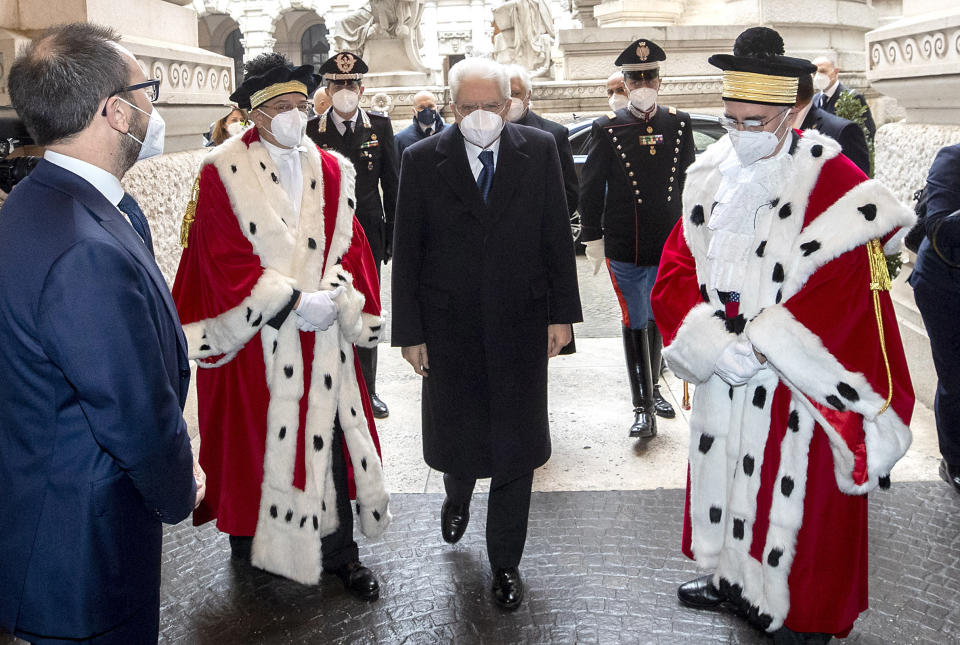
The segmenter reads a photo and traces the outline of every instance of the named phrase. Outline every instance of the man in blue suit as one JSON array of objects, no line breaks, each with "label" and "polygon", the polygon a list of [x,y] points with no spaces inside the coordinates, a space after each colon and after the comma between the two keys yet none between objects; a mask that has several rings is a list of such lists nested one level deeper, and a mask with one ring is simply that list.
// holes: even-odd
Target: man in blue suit
[{"label": "man in blue suit", "polygon": [[411,145],[434,134],[438,133],[444,129],[445,124],[437,109],[437,100],[435,95],[428,90],[422,90],[413,96],[413,122],[404,129],[395,135],[394,139],[397,152],[397,160],[401,159],[405,149]]},{"label": "man in blue suit", "polygon": [[933,360],[938,379],[934,407],[939,446],[942,457],[939,474],[960,493],[960,335],[957,324],[960,314],[960,212],[960,143],[940,149],[927,176],[927,209],[924,224],[926,234],[919,248],[914,268],[909,280],[930,341]]},{"label": "man in blue suit", "polygon": [[124,193],[119,180],[136,161],[161,152],[164,124],[153,105],[159,86],[146,80],[139,66],[110,29],[87,24],[59,26],[35,39],[9,70],[9,88],[13,104],[33,137],[48,152],[32,173],[13,190],[0,212],[0,370],[4,377],[0,403],[0,627],[32,643],[82,642],[99,645],[156,643],[158,636],[162,522],[177,523],[189,515],[198,496],[188,435],[182,412],[190,376],[184,337],[166,284],[155,262],[148,224],[133,198]]}]

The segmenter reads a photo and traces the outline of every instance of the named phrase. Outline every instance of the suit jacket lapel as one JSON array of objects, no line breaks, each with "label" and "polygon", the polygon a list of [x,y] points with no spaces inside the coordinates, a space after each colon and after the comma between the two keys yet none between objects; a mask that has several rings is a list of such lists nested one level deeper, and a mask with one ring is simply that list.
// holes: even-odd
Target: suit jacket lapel
[{"label": "suit jacket lapel", "polygon": [[[438,135],[437,152],[441,158],[437,166],[438,173],[462,201],[469,206],[469,212],[477,218],[482,218],[484,207],[481,195],[467,159],[463,138],[458,127],[451,126],[443,129]],[[494,179],[494,188],[497,183]]]},{"label": "suit jacket lapel", "polygon": [[502,132],[493,183],[488,198],[487,206],[493,219],[497,219],[507,210],[506,206],[521,183],[518,179],[522,174],[522,166],[528,155],[522,150],[526,141],[519,128],[512,124],[507,123]]},{"label": "suit jacket lapel", "polygon": [[178,343],[182,356],[186,356],[187,348],[178,314],[167,284],[155,260],[124,214],[120,211],[89,183],[77,175],[43,159],[32,174],[32,177],[50,187],[65,193],[84,205],[93,218],[124,247],[129,251],[148,274],[158,292],[176,329]]}]

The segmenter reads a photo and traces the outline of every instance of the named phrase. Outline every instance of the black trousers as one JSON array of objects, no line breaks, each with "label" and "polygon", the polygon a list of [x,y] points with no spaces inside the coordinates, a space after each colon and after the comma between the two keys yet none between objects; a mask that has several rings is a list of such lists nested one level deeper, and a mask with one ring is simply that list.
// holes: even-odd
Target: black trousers
[{"label": "black trousers", "polygon": [[[533,471],[513,478],[492,478],[488,500],[488,509],[486,521],[486,539],[488,556],[492,569],[518,567],[522,556],[526,538],[533,477]],[[452,504],[464,504],[469,502],[476,483],[476,479],[463,479],[447,472],[444,476],[444,483],[447,496]]]},{"label": "black trousers", "polygon": [[[377,347],[368,348],[356,347],[362,373],[369,395],[376,395],[377,352]],[[381,258],[375,258],[377,268],[378,282],[379,283],[382,263]]]},{"label": "black trousers", "polygon": [[[960,327],[957,323],[960,318],[960,294],[955,290],[922,277],[917,280],[910,279],[914,289],[914,296],[929,337],[933,359],[938,379],[934,405],[935,417],[941,455],[952,466],[960,466]],[[935,268],[935,262],[928,260],[927,266]]]},{"label": "black trousers", "polygon": [[344,443],[343,434],[338,418],[336,418],[333,437],[332,472],[337,502],[337,512],[339,523],[337,530],[322,539],[321,544],[323,569],[330,571],[337,569],[359,559],[357,544],[353,536],[353,509],[349,496],[346,460],[341,447]]}]

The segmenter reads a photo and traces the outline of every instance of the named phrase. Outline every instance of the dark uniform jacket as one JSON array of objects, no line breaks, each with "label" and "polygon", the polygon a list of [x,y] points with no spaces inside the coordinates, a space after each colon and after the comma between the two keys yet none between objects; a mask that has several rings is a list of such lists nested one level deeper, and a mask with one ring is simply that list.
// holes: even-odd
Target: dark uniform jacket
[{"label": "dark uniform jacket", "polygon": [[350,141],[345,141],[331,118],[332,107],[327,112],[308,121],[306,134],[322,149],[331,149],[344,155],[352,162],[356,170],[356,215],[366,235],[378,266],[392,255],[392,242],[394,215],[397,193],[398,170],[392,125],[388,118],[360,111],[360,123],[353,133]]},{"label": "dark uniform jacket", "polygon": [[628,107],[617,111],[613,116],[600,117],[594,122],[587,159],[581,173],[580,192],[580,207],[583,242],[604,238],[606,257],[617,261],[630,262],[640,266],[655,266],[659,264],[662,247],[681,213],[681,200],[686,170],[696,156],[690,115],[674,108],[658,107],[650,121],[642,121],[633,116]]},{"label": "dark uniform jacket", "polygon": [[[423,130],[414,116],[413,122],[404,129],[395,135],[395,143],[398,163],[402,157],[404,150],[411,145],[427,137]],[[437,134],[444,129],[445,125],[439,115],[432,126],[433,130],[432,134]]]},{"label": "dark uniform jacket", "polygon": [[867,107],[865,114],[865,123],[872,141],[875,137],[876,127],[870,110],[865,99],[861,93],[854,91],[840,83],[835,92],[821,106],[819,103],[823,95],[819,92],[814,98],[814,106],[818,106],[823,110],[832,114],[836,114],[836,104],[841,94],[847,91],[853,91],[854,96],[862,105]]},{"label": "dark uniform jacket", "polygon": [[551,454],[547,410],[547,326],[582,321],[574,252],[555,141],[548,133],[507,122],[504,128],[488,203],[484,203],[468,162],[461,130],[454,124],[406,149],[402,163],[392,279],[392,345],[404,347],[426,343],[430,377],[423,379],[422,422],[424,458],[433,469],[469,477],[522,475],[545,463]]},{"label": "dark uniform jacket", "polygon": [[870,171],[870,160],[865,136],[861,127],[851,121],[844,119],[812,105],[801,126],[800,130],[816,129],[837,141],[841,146],[843,154],[868,175]]},{"label": "dark uniform jacket", "polygon": [[562,125],[544,118],[528,109],[524,116],[515,123],[536,128],[547,132],[553,135],[557,146],[563,177],[568,211],[571,216],[577,209],[578,205],[579,182],[576,172],[569,137],[568,129]]}]

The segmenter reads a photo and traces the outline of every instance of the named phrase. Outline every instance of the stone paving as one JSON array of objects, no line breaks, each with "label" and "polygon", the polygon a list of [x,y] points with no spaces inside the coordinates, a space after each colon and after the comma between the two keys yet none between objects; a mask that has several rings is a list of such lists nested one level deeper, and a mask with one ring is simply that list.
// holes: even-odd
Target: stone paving
[{"label": "stone paving", "polygon": [[[254,643],[272,644],[301,643],[552,643],[767,643],[769,639],[726,612],[699,612],[678,605],[675,588],[698,572],[678,551],[683,490],[630,491],[534,493],[528,543],[521,569],[529,588],[522,607],[513,614],[497,609],[488,597],[490,580],[483,539],[484,495],[474,495],[471,526],[458,546],[444,544],[438,531],[442,494],[407,494],[393,496],[394,523],[381,541],[361,544],[361,559],[381,576],[382,597],[369,605],[345,595],[337,579],[325,577],[319,586],[307,587],[231,561],[226,538],[208,526],[197,529],[185,524],[167,530],[165,541],[160,642],[189,644]],[[960,609],[955,599],[960,590],[960,497],[942,482],[904,483],[871,497],[871,609],[861,617],[847,642],[868,644],[913,643],[943,644],[960,641]]]},{"label": "stone paving", "polygon": [[[384,589],[380,601],[367,605],[346,596],[335,578],[309,588],[229,560],[227,538],[209,525],[168,527],[165,533],[160,642],[182,644],[393,643],[767,643],[770,639],[723,612],[698,612],[678,606],[675,587],[698,573],[679,551],[687,425],[680,403],[682,384],[667,373],[664,392],[678,409],[678,419],[660,423],[660,436],[648,445],[626,440],[624,420],[629,416],[629,397],[619,344],[619,311],[606,274],[593,275],[582,256],[577,265],[586,322],[577,326],[578,354],[552,361],[550,389],[554,458],[537,472],[527,548],[522,567],[529,593],[517,613],[502,613],[489,600],[490,579],[483,540],[486,485],[481,481],[473,502],[472,523],[460,545],[447,546],[439,536],[440,480],[421,460],[419,441],[419,381],[393,347],[381,346],[380,391],[391,407],[390,418],[379,422],[395,523],[379,542],[361,542],[361,558],[379,574]],[[871,609],[858,621],[848,643],[960,643],[960,512],[960,497],[936,478],[937,453],[932,411],[918,404],[913,418],[914,446],[893,472],[894,489],[871,496]],[[389,265],[384,273],[384,305],[389,312]],[[9,636],[0,635],[0,645],[15,643]],[[195,426],[195,408],[186,414]]]}]

